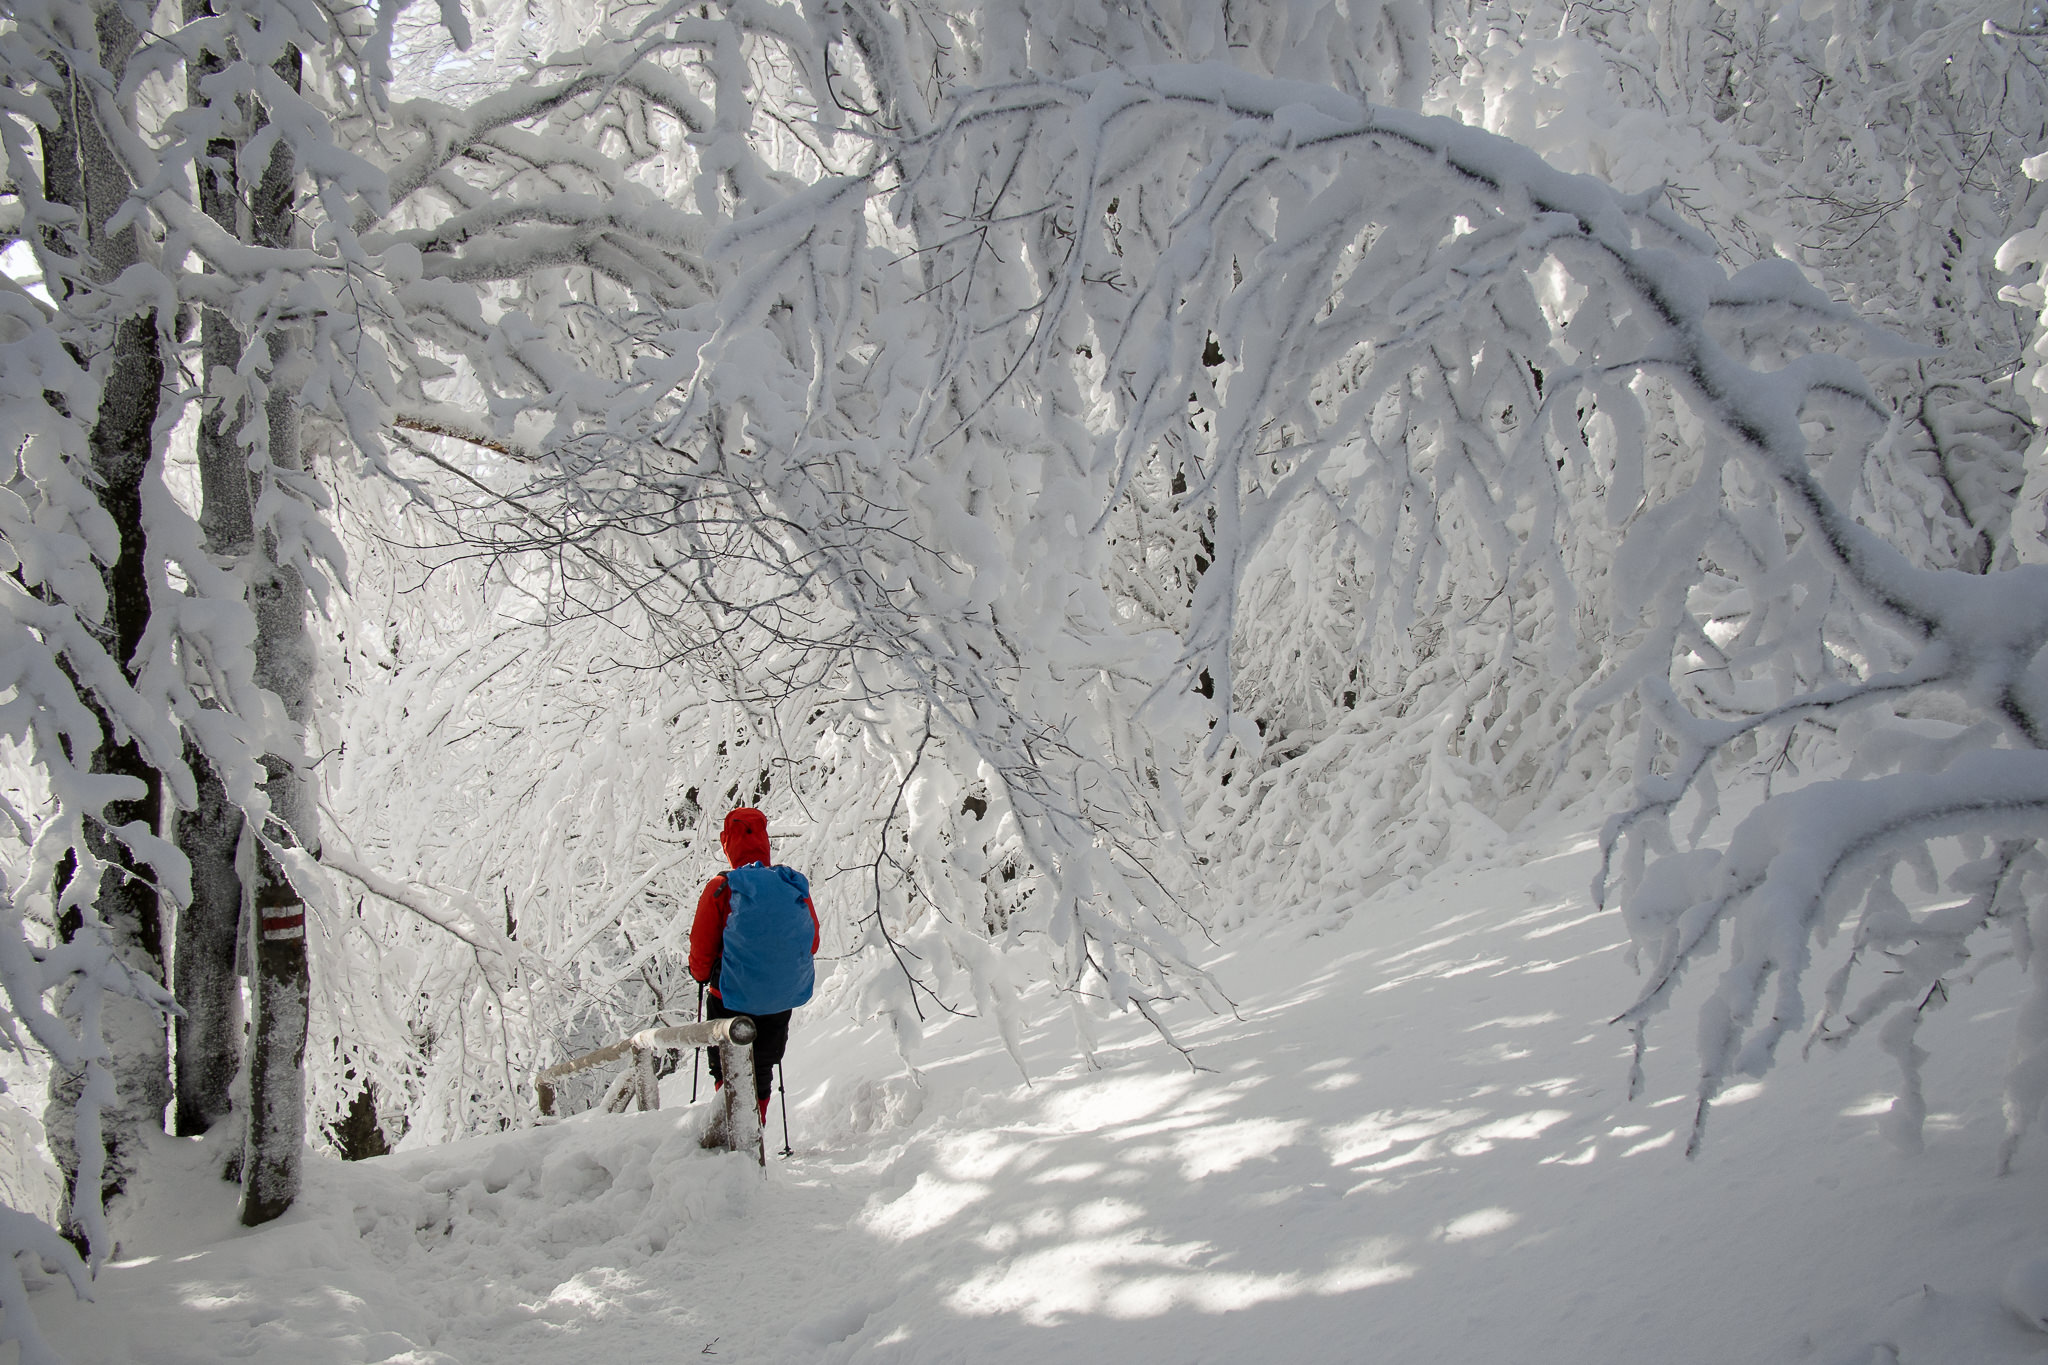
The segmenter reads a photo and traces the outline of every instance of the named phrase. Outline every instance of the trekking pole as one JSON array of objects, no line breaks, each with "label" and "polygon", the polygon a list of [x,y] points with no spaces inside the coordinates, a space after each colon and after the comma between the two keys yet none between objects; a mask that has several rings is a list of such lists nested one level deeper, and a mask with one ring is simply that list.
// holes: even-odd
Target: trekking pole
[{"label": "trekking pole", "polygon": [[[699,1072],[701,1067],[703,1050],[701,1046],[693,1049],[692,1104],[696,1103],[698,1098]],[[703,1019],[704,999],[707,983],[699,982],[697,1021],[701,1023]]]},{"label": "trekking pole", "polygon": [[778,1155],[786,1158],[794,1155],[790,1140],[787,1107],[786,1077],[781,1063],[777,1062],[778,1088],[780,1092],[783,1123],[785,1131],[785,1146]]}]

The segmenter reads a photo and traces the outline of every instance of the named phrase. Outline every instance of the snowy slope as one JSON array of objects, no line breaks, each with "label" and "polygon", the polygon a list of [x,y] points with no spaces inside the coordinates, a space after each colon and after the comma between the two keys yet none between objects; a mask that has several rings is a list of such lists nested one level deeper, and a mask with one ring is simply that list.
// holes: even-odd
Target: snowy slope
[{"label": "snowy slope", "polygon": [[1200,1073],[1138,1026],[1111,1031],[1098,1073],[1074,1069],[1065,1024],[1047,1024],[1026,1040],[1037,1077],[1029,1086],[974,1020],[933,1028],[914,1085],[878,1030],[815,1023],[792,1042],[796,1156],[761,1175],[739,1159],[698,1152],[685,1084],[662,1113],[596,1117],[348,1166],[315,1161],[302,1207],[276,1226],[244,1233],[197,1146],[166,1141],[158,1159],[188,1170],[130,1211],[98,1305],[73,1306],[59,1288],[37,1296],[43,1326],[74,1362],[461,1362],[820,1361],[1390,1361],[1453,1365],[1792,1361],[1991,1365],[2048,1358],[2048,1341],[1998,1305],[1998,1282],[2048,1225],[2048,1143],[2033,1137],[2007,1180],[1989,1174],[2000,1131],[1997,1088],[2017,973],[1997,967],[1930,1025],[1928,1150],[1901,1157],[1876,1132],[1890,1064],[1873,1045],[1785,1065],[1720,1111],[1698,1162],[1680,1156],[1693,1064],[1684,1005],[1654,1037],[1648,1099],[1625,1101],[1625,1037],[1603,1022],[1631,998],[1618,917],[1589,913],[1590,840],[1533,844],[1520,867],[1441,873],[1415,890],[1387,891],[1343,923],[1257,922],[1220,946],[1213,964],[1240,1014],[1182,1023]]}]

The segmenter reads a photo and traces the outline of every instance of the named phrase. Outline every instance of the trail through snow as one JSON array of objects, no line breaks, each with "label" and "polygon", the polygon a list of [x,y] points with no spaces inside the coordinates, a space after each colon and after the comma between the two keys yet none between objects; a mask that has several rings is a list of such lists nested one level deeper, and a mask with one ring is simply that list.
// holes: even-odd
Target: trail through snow
[{"label": "trail through snow", "polygon": [[1998,1087],[2018,973],[1997,966],[1930,1024],[1928,1149],[1908,1158],[1877,1134],[1891,1064],[1873,1044],[1793,1062],[1725,1099],[1697,1162],[1681,1157],[1695,1066],[1684,1004],[1654,1032],[1646,1099],[1626,1101],[1627,1037],[1605,1022],[1632,998],[1619,917],[1589,910],[1590,840],[1578,835],[1533,845],[1516,866],[1440,873],[1335,922],[1257,920],[1221,945],[1212,964],[1239,1014],[1176,1020],[1200,1072],[1136,1022],[1104,1031],[1101,1071],[1073,1067],[1065,1016],[1035,995],[1030,1085],[975,1020],[933,1027],[912,1080],[877,1028],[811,1019],[792,1039],[796,1157],[759,1170],[694,1144],[704,1111],[672,1077],[660,1113],[599,1116],[351,1165],[314,1161],[301,1207],[276,1226],[243,1232],[202,1144],[164,1141],[148,1196],[125,1211],[122,1258],[103,1273],[98,1305],[38,1294],[39,1320],[74,1363],[512,1365],[534,1362],[1422,1362],[1447,1365],[1812,1361],[1822,1365],[1988,1365],[2048,1359],[2048,1339],[1998,1304],[1998,1283],[2048,1228],[2048,1141],[2030,1137],[2010,1178],[1990,1174],[2001,1126]]}]

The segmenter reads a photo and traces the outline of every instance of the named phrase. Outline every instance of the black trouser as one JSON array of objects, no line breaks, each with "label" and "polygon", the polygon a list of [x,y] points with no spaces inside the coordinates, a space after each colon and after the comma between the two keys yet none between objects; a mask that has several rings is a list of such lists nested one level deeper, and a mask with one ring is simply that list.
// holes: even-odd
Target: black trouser
[{"label": "black trouser", "polygon": [[[771,1014],[751,1016],[757,1028],[757,1035],[752,1045],[757,1099],[764,1099],[772,1093],[773,1070],[785,1053],[793,1010],[785,1010]],[[706,995],[706,1019],[739,1018],[740,1012],[726,1007],[716,995]],[[714,1046],[707,1049],[709,1070],[715,1082],[722,1081],[721,1049]]]}]

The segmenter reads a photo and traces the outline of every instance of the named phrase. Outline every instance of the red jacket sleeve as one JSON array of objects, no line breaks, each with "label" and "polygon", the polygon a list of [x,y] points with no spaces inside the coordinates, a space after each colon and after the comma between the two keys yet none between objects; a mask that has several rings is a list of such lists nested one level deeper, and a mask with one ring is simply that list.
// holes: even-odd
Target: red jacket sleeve
[{"label": "red jacket sleeve", "polygon": [[813,923],[813,940],[811,951],[814,957],[820,945],[820,932],[819,921],[815,906],[809,897],[805,897],[805,906],[809,910]]},{"label": "red jacket sleeve", "polygon": [[689,969],[692,978],[700,982],[709,982],[717,971],[722,951],[723,932],[730,912],[730,897],[725,876],[721,874],[709,881],[700,893],[690,935]]}]

